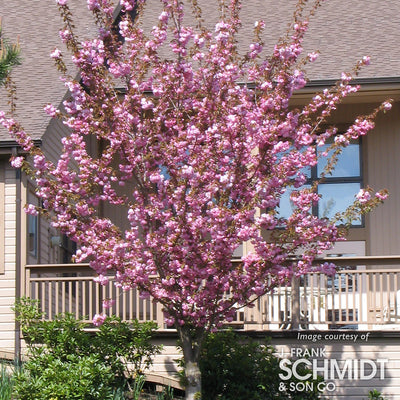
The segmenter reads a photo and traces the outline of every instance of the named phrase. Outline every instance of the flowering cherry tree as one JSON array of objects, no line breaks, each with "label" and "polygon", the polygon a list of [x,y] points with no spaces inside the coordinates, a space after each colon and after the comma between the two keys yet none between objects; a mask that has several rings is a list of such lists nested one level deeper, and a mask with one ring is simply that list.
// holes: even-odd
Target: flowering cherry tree
[{"label": "flowering cherry tree", "polygon": [[[50,104],[44,109],[48,114],[63,121],[71,133],[62,139],[63,150],[57,163],[51,163],[18,123],[2,113],[0,120],[30,157],[13,159],[12,164],[25,170],[35,180],[43,208],[27,206],[27,213],[48,215],[55,227],[79,244],[76,261],[90,260],[90,265],[98,274],[97,280],[104,285],[112,273],[116,284],[124,288],[138,288],[143,296],[151,296],[164,307],[167,323],[176,327],[181,339],[188,383],[186,397],[192,400],[201,387],[198,359],[204,335],[234,317],[237,308],[249,304],[275,287],[311,270],[314,258],[343,238],[352,219],[371,209],[386,197],[386,193],[363,189],[348,210],[330,220],[312,215],[311,210],[320,200],[316,183],[306,187],[306,169],[316,165],[320,157],[327,157],[326,144],[331,142],[328,161],[321,179],[332,170],[342,149],[373,128],[376,114],[390,108],[388,101],[365,116],[361,116],[342,134],[329,124],[329,117],[345,97],[359,89],[350,82],[369,61],[368,56],[359,61],[351,73],[343,73],[337,84],[315,95],[308,104],[296,109],[290,106],[291,96],[307,84],[304,65],[315,60],[317,53],[303,54],[302,43],[310,19],[322,1],[299,1],[286,36],[278,42],[270,55],[266,56],[262,38],[265,27],[262,21],[255,22],[253,41],[244,53],[239,50],[236,36],[240,29],[240,0],[229,0],[213,30],[206,29],[197,1],[160,0],[161,12],[147,35],[138,22],[145,11],[145,0],[121,0],[122,16],[116,27],[110,0],[87,0],[98,27],[98,37],[80,42],[75,34],[67,0],[57,0],[58,6],[66,24],[59,33],[80,75],[75,80],[64,63],[64,54],[57,48],[51,54],[70,93],[61,110]],[[107,203],[126,213],[126,227],[122,228],[100,213],[99,207]],[[286,190],[291,190],[292,214],[284,219],[279,212],[280,199]],[[233,252],[246,241],[252,249],[237,263],[232,262]],[[193,27],[185,23],[184,13],[188,8],[194,16]],[[99,149],[93,154],[87,144],[95,137]],[[130,17],[132,9],[137,11],[135,21]],[[324,271],[332,266],[318,267]],[[96,324],[103,318],[97,315]]]}]

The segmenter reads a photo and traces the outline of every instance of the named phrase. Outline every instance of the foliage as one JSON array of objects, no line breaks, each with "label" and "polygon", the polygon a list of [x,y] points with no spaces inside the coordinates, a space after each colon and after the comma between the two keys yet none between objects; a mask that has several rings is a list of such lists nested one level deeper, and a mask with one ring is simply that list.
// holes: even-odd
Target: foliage
[{"label": "foliage", "polygon": [[21,61],[20,56],[20,49],[19,44],[11,44],[4,36],[2,31],[1,20],[0,21],[0,85],[2,85],[4,81],[7,77],[10,72],[12,67],[16,65],[19,65]]},{"label": "foliage", "polygon": [[25,340],[30,348],[34,351],[34,347],[33,344],[39,342],[39,343],[43,341],[42,319],[44,318],[44,313],[39,310],[39,301],[31,299],[26,297],[21,298],[16,300],[13,310],[15,312],[17,321],[20,322],[20,327],[23,334]]},{"label": "foliage", "polygon": [[[57,394],[56,398],[61,399],[113,399],[121,388],[125,391],[129,389],[129,381],[138,376],[151,364],[153,356],[160,351],[160,347],[152,344],[150,340],[156,326],[154,323],[122,322],[116,318],[107,318],[98,331],[91,333],[84,330],[85,325],[81,320],[76,320],[72,314],[57,315],[53,321],[46,321],[41,319],[43,315],[39,310],[38,301],[23,298],[15,303],[16,318],[21,324],[22,331],[30,352],[30,359],[25,363],[23,372],[16,377],[16,393],[24,400],[39,398],[50,399],[50,393]],[[133,379],[134,388],[138,388],[139,382]]]},{"label": "foliage", "polygon": [[12,390],[13,392],[15,367],[10,367],[12,366],[7,363],[1,363],[0,366],[0,400],[11,400]]},{"label": "foliage", "polygon": [[[320,376],[314,381],[310,379],[302,383],[313,383],[313,391],[304,391],[290,390],[298,381],[293,377],[285,382],[285,390],[279,378],[280,369],[279,365],[280,359],[274,353],[275,349],[271,346],[256,340],[235,333],[231,331],[210,334],[205,341],[200,359],[200,367],[202,374],[202,399],[207,400],[219,399],[224,400],[249,399],[256,400],[285,400],[289,399],[298,400],[315,400],[320,399],[316,384],[323,381]],[[308,370],[299,371],[299,375],[305,375]]]},{"label": "foliage", "polygon": [[386,400],[378,390],[374,389],[374,390],[369,391],[368,396],[368,400]]},{"label": "foliage", "polygon": [[[146,6],[155,3],[142,0],[121,0],[121,16],[116,27],[111,0],[87,0],[99,30],[95,38],[80,41],[76,34],[68,0],[56,0],[64,23],[60,36],[80,77],[76,81],[76,71],[68,72],[63,52],[56,48],[51,54],[70,94],[61,108],[47,104],[45,111],[68,127],[71,133],[63,138],[61,159],[54,163],[34,144],[33,139],[15,119],[0,113],[0,122],[30,157],[16,156],[11,164],[25,171],[36,183],[38,196],[44,208],[28,205],[25,211],[34,215],[41,214],[50,218],[54,227],[79,244],[76,261],[89,260],[91,266],[99,275],[99,283],[106,284],[109,271],[114,271],[116,284],[126,288],[135,287],[145,296],[151,296],[164,307],[166,322],[176,327],[181,338],[184,356],[191,371],[187,393],[193,398],[200,386],[197,362],[203,339],[208,332],[232,319],[237,309],[250,303],[273,288],[311,270],[315,257],[346,235],[346,229],[359,214],[368,212],[386,198],[386,192],[374,192],[371,188],[362,189],[349,209],[330,220],[312,215],[311,210],[319,203],[318,181],[308,188],[306,171],[330,153],[321,180],[333,170],[343,148],[373,129],[377,113],[391,108],[390,102],[385,102],[368,114],[359,117],[342,133],[330,125],[330,117],[344,99],[360,89],[351,81],[370,60],[366,56],[357,62],[353,71],[343,73],[335,85],[315,95],[307,104],[294,108],[291,104],[292,95],[307,84],[304,65],[317,59],[317,53],[304,54],[302,44],[310,22],[323,0],[298,0],[291,25],[268,56],[264,52],[265,22],[257,21],[254,26],[254,37],[243,52],[239,50],[241,0],[223,1],[214,27],[210,28],[200,5],[213,6],[213,1],[160,0],[160,15],[146,15]],[[117,209],[126,216],[126,229],[121,229],[98,209]],[[280,199],[286,191],[291,192],[292,214],[286,219],[279,212]],[[232,263],[232,254],[245,241],[254,249],[243,256],[240,263]],[[322,265],[319,270],[330,272],[332,265]],[[89,143],[99,143],[94,153]]]},{"label": "foliage", "polygon": [[103,399],[112,400],[114,396],[113,390],[115,379],[114,373],[110,366],[107,366],[98,355],[82,355],[72,354],[63,359],[56,356],[55,354],[43,352],[43,353],[30,359],[24,366],[23,372],[17,375],[14,391],[18,399],[25,400],[48,399],[57,399],[61,400],[66,399],[99,400]]},{"label": "foliage", "polygon": [[[104,359],[108,358],[110,354],[116,354],[132,367],[136,374],[140,374],[151,365],[153,356],[161,351],[161,346],[153,345],[151,341],[154,331],[157,327],[156,323],[152,322],[139,323],[136,319],[130,323],[121,322],[119,318],[111,317],[106,319],[105,323],[100,326],[95,342],[96,350]],[[125,374],[129,371],[125,370]]]},{"label": "foliage", "polygon": [[134,400],[138,399],[142,391],[145,381],[145,380],[144,376],[138,376],[136,380],[135,378],[131,392],[132,395]]},{"label": "foliage", "polygon": [[174,400],[174,389],[169,386],[165,388],[164,388],[163,392],[157,394],[157,400]]}]

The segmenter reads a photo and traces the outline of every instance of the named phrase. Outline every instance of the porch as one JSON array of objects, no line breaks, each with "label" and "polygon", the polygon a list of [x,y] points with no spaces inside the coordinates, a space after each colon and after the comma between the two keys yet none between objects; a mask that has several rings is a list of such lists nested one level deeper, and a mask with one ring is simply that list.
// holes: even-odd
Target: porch
[{"label": "porch", "polygon": [[[318,273],[310,273],[296,279],[286,286],[277,288],[270,293],[257,299],[253,308],[245,307],[237,310],[235,320],[231,323],[236,329],[249,331],[312,330],[346,329],[359,330],[400,330],[400,256],[391,256],[369,257],[330,257],[318,260],[318,264],[327,261],[338,265],[338,270],[334,277]],[[156,321],[160,331],[172,331],[164,322],[162,306],[151,299],[142,299],[136,289],[125,291],[115,286],[112,280],[104,287],[93,281],[95,274],[87,264],[57,264],[55,265],[27,265],[24,269],[24,282],[23,295],[39,300],[41,308],[47,319],[52,319],[58,313],[70,312],[90,323],[95,314],[105,313],[118,316],[123,320]],[[102,303],[106,298],[115,300],[113,306],[107,310],[103,310]]]}]

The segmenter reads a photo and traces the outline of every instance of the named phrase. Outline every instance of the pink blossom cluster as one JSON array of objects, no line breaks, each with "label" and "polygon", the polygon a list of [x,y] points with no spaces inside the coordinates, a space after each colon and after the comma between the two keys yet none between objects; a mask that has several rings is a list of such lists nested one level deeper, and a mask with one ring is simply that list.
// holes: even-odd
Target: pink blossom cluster
[{"label": "pink blossom cluster", "polygon": [[371,198],[371,194],[367,190],[363,189],[361,189],[357,195],[356,196],[356,197],[359,202],[364,204],[368,202]]},{"label": "pink blossom cluster", "polygon": [[95,314],[93,318],[93,325],[98,326],[102,325],[105,321],[107,317],[105,314]]}]

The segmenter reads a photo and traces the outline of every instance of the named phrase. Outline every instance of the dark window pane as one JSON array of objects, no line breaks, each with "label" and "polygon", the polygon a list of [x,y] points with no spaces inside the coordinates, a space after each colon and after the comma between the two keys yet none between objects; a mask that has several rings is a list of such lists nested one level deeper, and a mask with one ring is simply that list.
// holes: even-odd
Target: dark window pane
[{"label": "dark window pane", "polygon": [[37,256],[37,235],[38,221],[38,217],[36,216],[28,215],[27,222],[28,220],[28,250],[30,254],[31,255],[35,257]]}]

